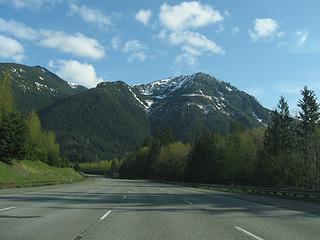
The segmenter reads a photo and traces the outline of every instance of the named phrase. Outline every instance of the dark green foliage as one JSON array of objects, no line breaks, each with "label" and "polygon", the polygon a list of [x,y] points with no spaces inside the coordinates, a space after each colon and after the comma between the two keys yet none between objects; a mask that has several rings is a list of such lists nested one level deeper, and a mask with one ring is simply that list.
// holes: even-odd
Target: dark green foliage
[{"label": "dark green foliage", "polygon": [[7,70],[5,75],[0,81],[0,160],[7,163],[11,163],[13,159],[22,159],[26,154],[25,148],[27,133],[27,129],[24,121],[21,115],[14,111],[14,99],[12,91],[12,79]]},{"label": "dark green foliage", "polygon": [[216,178],[216,174],[219,170],[219,162],[222,158],[223,153],[222,152],[218,145],[218,135],[205,134],[198,139],[195,143],[187,166],[186,175],[187,180],[195,182],[214,182],[215,178]]},{"label": "dark green foliage", "polygon": [[298,105],[301,109],[299,112],[299,119],[301,120],[300,124],[301,128],[301,134],[305,136],[307,136],[313,133],[317,126],[318,121],[320,116],[319,107],[314,91],[310,90],[306,87],[303,87],[305,88],[301,91],[302,99],[299,100]]},{"label": "dark green foliage", "polygon": [[60,143],[62,152],[67,154],[70,160],[76,162],[82,162],[95,161],[99,159],[109,159],[117,156],[122,155],[139,147],[146,137],[150,136],[149,129],[150,127],[148,117],[141,107],[135,102],[132,94],[129,90],[129,86],[122,82],[115,83],[100,83],[97,88],[89,90],[83,93],[72,96],[67,99],[60,101],[40,112],[40,117],[42,121],[44,128],[48,130],[54,130]]},{"label": "dark green foliage", "polygon": [[120,176],[126,178],[134,178],[136,179],[149,178],[151,174],[150,169],[151,164],[152,162],[150,156],[149,147],[143,147],[138,150],[134,152],[126,154],[123,158],[123,163],[120,168]]},{"label": "dark green foliage", "polygon": [[302,98],[298,103],[298,107],[300,107],[299,116],[300,121],[299,128],[299,142],[300,150],[304,158],[303,165],[303,173],[301,174],[303,185],[314,186],[319,190],[320,176],[320,137],[319,120],[320,116],[319,107],[314,91],[310,90],[306,87],[301,91]]},{"label": "dark green foliage", "polygon": [[7,163],[11,163],[12,159],[22,159],[26,156],[26,152],[25,145],[26,147],[27,128],[25,123],[21,115],[15,112],[5,112],[2,117],[0,125],[0,160]]},{"label": "dark green foliage", "polygon": [[270,171],[270,175],[273,175],[272,179],[269,179],[269,184],[273,183],[282,186],[286,186],[294,184],[296,177],[293,176],[295,171],[294,166],[297,166],[297,163],[294,163],[296,159],[297,136],[296,131],[296,127],[294,123],[293,119],[290,115],[289,108],[287,103],[283,96],[281,97],[278,104],[276,109],[272,112],[271,122],[266,131],[265,136],[265,152],[268,154],[264,154],[260,159],[260,167],[259,171],[262,176],[266,174],[262,171]]}]

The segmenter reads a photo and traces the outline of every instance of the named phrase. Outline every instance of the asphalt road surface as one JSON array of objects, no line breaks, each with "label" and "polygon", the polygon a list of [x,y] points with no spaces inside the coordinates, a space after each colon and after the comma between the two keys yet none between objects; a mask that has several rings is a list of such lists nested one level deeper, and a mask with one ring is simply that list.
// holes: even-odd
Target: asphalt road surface
[{"label": "asphalt road surface", "polygon": [[319,204],[277,199],[259,196],[225,193],[164,184],[145,181],[121,180],[94,177],[82,182],[73,184],[23,189],[0,190],[0,240],[54,240],[71,240],[75,239],[90,240],[110,239],[115,240],[151,240],[156,239],[171,240],[184,240],[193,239],[197,240],[212,239],[222,240],[245,239],[268,240],[274,239],[289,240],[320,240],[320,211]]}]

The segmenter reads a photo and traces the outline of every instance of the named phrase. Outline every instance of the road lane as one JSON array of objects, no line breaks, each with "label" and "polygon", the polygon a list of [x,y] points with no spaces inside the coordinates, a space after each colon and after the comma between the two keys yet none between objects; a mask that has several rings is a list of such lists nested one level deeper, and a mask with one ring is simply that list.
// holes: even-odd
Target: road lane
[{"label": "road lane", "polygon": [[[286,202],[291,209],[295,201],[283,200],[280,204],[279,200],[239,194],[232,194],[145,181],[120,180],[99,178],[93,178],[87,181],[73,185],[37,188],[29,191],[19,189],[4,191],[0,191],[0,238],[8,240],[14,239],[78,239],[88,240],[103,239],[225,239],[231,240],[250,239],[258,239],[269,240],[273,239],[308,240],[319,239],[320,233],[320,218],[318,214],[311,214],[309,209],[317,209],[319,205],[310,203],[303,203],[308,212],[285,209]],[[297,206],[302,207],[301,202],[295,202]],[[15,207],[4,212],[1,209]]]},{"label": "road lane", "polygon": [[[0,202],[6,201],[14,202],[18,208],[5,213],[7,214],[0,214],[0,239],[72,239],[76,236],[92,223],[108,208],[121,197],[124,191],[128,191],[125,185],[123,190],[117,186],[106,186],[104,180],[98,179],[89,185],[84,183],[83,186],[77,185],[74,190],[71,186],[48,190],[42,189],[43,191],[21,194],[0,195]],[[64,197],[71,193],[72,195],[67,198]],[[96,190],[92,191],[93,186]]]}]

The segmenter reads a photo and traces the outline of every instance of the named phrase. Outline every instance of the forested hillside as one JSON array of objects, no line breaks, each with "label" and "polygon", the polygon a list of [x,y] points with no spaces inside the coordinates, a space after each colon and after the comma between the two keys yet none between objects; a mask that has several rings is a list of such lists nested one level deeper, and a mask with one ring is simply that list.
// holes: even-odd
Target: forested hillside
[{"label": "forested hillside", "polygon": [[107,82],[98,85],[97,88],[91,89],[83,93],[75,95],[54,104],[39,113],[44,127],[47,129],[54,129],[61,145],[62,151],[68,155],[71,160],[76,162],[91,161],[95,161],[101,159],[108,159],[116,156],[120,156],[139,147],[146,138],[150,136],[150,126],[148,116],[140,106],[136,103],[128,85],[122,82],[111,83]]},{"label": "forested hillside", "polygon": [[182,76],[158,81],[147,84],[130,86],[120,81],[100,83],[97,87],[54,103],[41,111],[40,115],[44,128],[48,130],[54,130],[57,134],[62,151],[73,161],[79,162],[100,160],[123,156],[126,152],[134,150],[148,137],[153,136],[167,128],[171,130],[178,140],[193,142],[205,132],[215,132],[225,134],[230,132],[232,124],[239,124],[248,129],[265,126],[270,120],[270,111],[260,105],[255,98],[241,91],[227,83],[218,80],[208,74],[199,73],[188,76]]}]

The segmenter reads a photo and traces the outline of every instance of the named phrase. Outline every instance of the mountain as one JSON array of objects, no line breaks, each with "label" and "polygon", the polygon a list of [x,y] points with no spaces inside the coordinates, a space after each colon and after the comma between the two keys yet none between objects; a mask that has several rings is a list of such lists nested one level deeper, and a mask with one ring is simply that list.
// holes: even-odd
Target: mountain
[{"label": "mountain", "polygon": [[135,96],[128,85],[123,82],[120,81],[116,82],[108,82],[100,83],[97,87],[59,101],[39,112],[41,121],[45,129],[53,129],[56,133],[63,152],[67,154],[71,160],[79,162],[84,161],[93,161],[97,159],[109,159],[116,156],[122,155],[128,151],[132,151],[139,147],[146,138],[150,136],[150,125],[148,115],[137,101]]},{"label": "mountain", "polygon": [[192,141],[204,131],[213,131],[227,134],[234,122],[248,128],[263,126],[269,122],[270,111],[259,104],[255,98],[236,88],[207,74],[197,73],[192,75],[175,77],[161,80],[146,84],[130,86],[121,81],[100,83],[97,87],[59,101],[40,111],[40,117],[45,128],[56,132],[63,151],[74,161],[86,161],[98,159],[109,159],[135,149],[140,146],[146,137],[166,128],[170,128],[176,137],[181,140]]},{"label": "mountain", "polygon": [[50,105],[60,99],[85,91],[86,89],[85,87],[75,84],[66,82],[53,73],[49,71],[45,68],[38,66],[31,67],[24,65],[12,63],[0,63],[0,79],[2,79],[4,74],[7,69],[11,75],[13,82],[13,90],[15,97],[16,105],[18,109],[22,112],[29,112],[33,109],[37,111],[42,109]]},{"label": "mountain", "polygon": [[225,133],[229,131],[233,123],[239,123],[246,128],[252,128],[266,125],[270,120],[270,111],[262,106],[254,97],[232,86],[228,83],[218,80],[212,76],[204,73],[197,73],[192,75],[185,75],[161,80],[146,84],[135,85],[131,88],[134,91],[141,103],[141,107],[148,113],[151,123],[151,132],[154,133],[158,130],[166,128],[172,129],[178,139],[187,140],[195,139],[203,130],[215,131]]},{"label": "mountain", "polygon": [[270,118],[270,111],[262,106],[254,97],[229,84],[204,73],[167,78],[149,83],[130,86],[121,81],[100,83],[97,87],[89,90],[81,86],[67,82],[48,70],[39,66],[31,67],[19,64],[3,63],[0,66],[0,80],[6,69],[10,71],[13,81],[13,88],[17,107],[22,112],[28,112],[32,109],[38,110],[43,128],[55,131],[62,150],[72,161],[93,161],[97,159],[109,159],[116,156],[120,156],[139,147],[145,139],[164,129],[170,128],[178,140],[193,141],[205,131],[225,133],[229,132],[233,124],[239,124],[246,128],[251,128],[268,125]]}]

